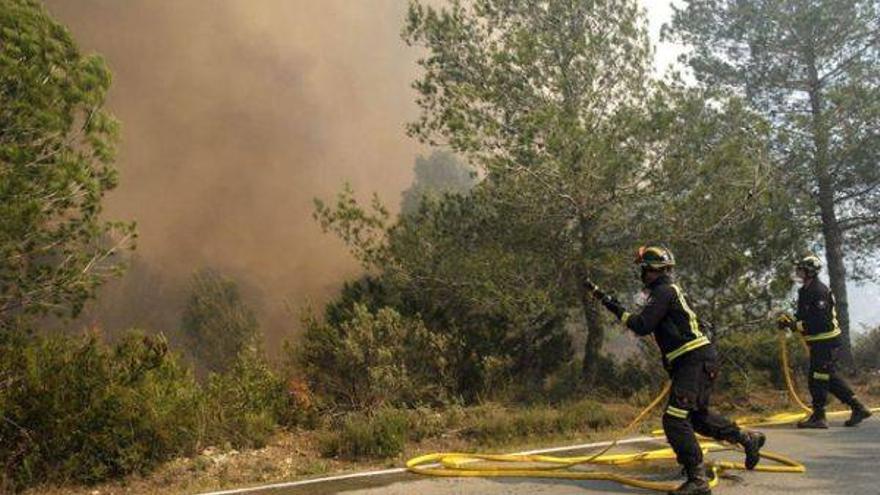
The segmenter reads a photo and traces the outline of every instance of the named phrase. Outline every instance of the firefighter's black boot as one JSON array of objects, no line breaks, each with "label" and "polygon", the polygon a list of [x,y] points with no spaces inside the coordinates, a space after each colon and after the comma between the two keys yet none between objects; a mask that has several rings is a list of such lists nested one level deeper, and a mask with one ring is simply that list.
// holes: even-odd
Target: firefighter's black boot
[{"label": "firefighter's black boot", "polygon": [[853,400],[851,417],[843,424],[848,427],[853,427],[857,425],[867,418],[873,415],[872,414],[871,411],[867,409],[864,405],[854,398]]},{"label": "firefighter's black boot", "polygon": [[797,426],[798,428],[807,429],[827,429],[828,425],[825,416],[824,410],[815,409],[813,413],[810,417],[805,420],[798,423]]},{"label": "firefighter's black boot", "polygon": [[705,466],[702,463],[695,466],[686,466],[685,469],[688,479],[680,486],[676,490],[668,492],[668,495],[711,495],[711,491]]},{"label": "firefighter's black boot", "polygon": [[764,445],[766,441],[765,435],[759,432],[751,431],[745,431],[740,434],[739,444],[742,446],[745,453],[745,468],[752,471],[757,465],[761,459],[760,450]]}]

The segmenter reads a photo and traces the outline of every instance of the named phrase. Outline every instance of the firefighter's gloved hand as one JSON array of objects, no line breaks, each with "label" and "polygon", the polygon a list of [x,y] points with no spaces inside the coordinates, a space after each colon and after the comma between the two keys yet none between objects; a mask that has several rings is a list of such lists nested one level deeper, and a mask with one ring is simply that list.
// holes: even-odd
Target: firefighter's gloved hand
[{"label": "firefighter's gloved hand", "polygon": [[595,298],[600,299],[604,296],[604,293],[590,280],[586,278],[581,278],[581,284],[584,290],[588,293],[594,296]]},{"label": "firefighter's gloved hand", "polygon": [[623,314],[626,312],[619,300],[612,296],[605,295],[599,300],[603,305],[619,319],[621,319]]},{"label": "firefighter's gloved hand", "polygon": [[777,325],[780,330],[794,329],[795,325],[795,321],[790,315],[786,313],[781,313],[777,318]]}]

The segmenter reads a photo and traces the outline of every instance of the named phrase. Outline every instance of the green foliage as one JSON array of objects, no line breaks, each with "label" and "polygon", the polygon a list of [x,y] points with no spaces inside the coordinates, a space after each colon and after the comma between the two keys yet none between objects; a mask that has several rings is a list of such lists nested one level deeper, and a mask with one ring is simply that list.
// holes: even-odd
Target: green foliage
[{"label": "green foliage", "polygon": [[255,351],[246,351],[240,353],[225,373],[211,374],[205,386],[205,399],[201,413],[205,415],[203,422],[205,428],[203,441],[209,444],[226,445],[237,448],[258,448],[263,446],[280,423],[285,423],[290,417],[289,404],[284,382]]},{"label": "green foliage", "polygon": [[321,454],[327,457],[363,458],[368,457],[392,457],[402,453],[407,437],[407,416],[405,412],[391,408],[383,408],[372,414],[351,414],[346,416],[339,427],[324,433],[319,440]]},{"label": "green foliage", "polygon": [[112,347],[104,346],[96,336],[77,338],[53,337],[29,340],[19,335],[5,337],[0,348],[0,419],[0,462],[4,466],[3,483],[8,490],[41,481],[65,482],[70,481],[90,483],[135,472],[143,472],[172,456],[193,453],[199,433],[197,416],[193,414],[193,407],[199,403],[199,390],[191,375],[169,356],[162,338],[131,335]]},{"label": "green foliage", "polygon": [[[547,316],[552,318],[580,305],[589,332],[585,349],[585,378],[593,380],[604,331],[590,298],[585,298],[577,278],[586,264],[595,276],[612,270],[615,251],[635,244],[627,229],[621,229],[618,209],[633,198],[641,181],[638,169],[646,162],[646,98],[649,93],[649,47],[644,18],[636,1],[517,2],[506,0],[489,0],[470,3],[451,1],[439,8],[416,1],[411,2],[403,39],[429,53],[419,61],[424,73],[415,83],[421,114],[409,127],[410,134],[426,143],[445,142],[482,171],[483,209],[507,223],[479,233],[480,240],[504,260],[543,259],[537,264],[521,263],[508,275],[512,279],[534,268],[543,272],[527,290],[557,302]],[[477,215],[481,221],[493,217]]]},{"label": "green foliage", "polygon": [[389,254],[386,275],[402,294],[401,299],[405,310],[418,312],[431,330],[449,335],[452,343],[450,355],[459,394],[468,399],[484,394],[501,380],[506,383],[514,376],[518,381],[537,382],[568,360],[572,356],[571,339],[564,325],[567,318],[567,293],[558,288],[559,272],[551,253],[557,248],[553,239],[542,238],[540,230],[520,222],[493,203],[489,194],[481,188],[468,196],[448,197],[442,202],[423,206],[418,212],[403,219],[389,232]]},{"label": "green foliage", "polygon": [[607,428],[619,424],[618,418],[601,404],[593,400],[584,399],[564,403],[558,406],[536,405],[524,407],[508,408],[495,403],[466,408],[454,406],[438,411],[422,408],[403,410],[388,408],[381,408],[372,412],[347,414],[319,435],[319,444],[322,454],[327,457],[362,458],[391,457],[401,454],[407,440],[418,441],[449,434],[449,430],[456,430],[464,438],[485,445],[501,445],[524,441],[530,438],[585,433]]},{"label": "green foliage", "polygon": [[358,304],[365,306],[369,312],[374,313],[387,306],[402,308],[404,304],[396,287],[385,279],[367,275],[358,280],[351,282],[345,282],[339,296],[327,303],[324,309],[324,317],[327,324],[337,326],[356,317],[356,309]]},{"label": "green foliage", "polygon": [[358,302],[353,308],[351,318],[335,324],[308,317],[304,320],[305,330],[301,343],[294,351],[303,371],[310,382],[311,387],[333,405],[360,410],[386,405],[410,405],[420,403],[438,403],[446,399],[449,388],[447,382],[448,371],[446,357],[448,342],[444,335],[429,331],[420,320],[402,316],[392,308],[383,307],[374,312]]},{"label": "green foliage", "polygon": [[385,230],[389,223],[390,215],[376,194],[372,197],[369,210],[362,208],[354,196],[354,191],[347,182],[337,197],[336,203],[331,206],[316,198],[314,217],[325,231],[332,231],[340,237],[349,247],[353,252],[356,258],[367,268],[383,263],[385,241]]},{"label": "green foliage", "polygon": [[414,168],[414,179],[412,185],[402,193],[401,214],[410,214],[416,212],[423,201],[437,200],[446,194],[460,194],[467,193],[477,182],[476,172],[457,158],[454,154],[448,151],[433,151],[429,157],[417,156]]},{"label": "green foliage", "polygon": [[[771,388],[781,390],[785,388],[784,372],[780,364],[780,352],[778,340],[779,331],[774,329],[733,332],[724,335],[716,340],[724,371],[717,382],[717,389],[737,398],[746,400],[756,391]],[[789,351],[790,361],[795,376],[802,376],[806,360],[806,352],[800,342],[795,338],[790,338],[787,343]],[[803,379],[801,383],[807,383]]]},{"label": "green foliage", "polygon": [[[569,359],[572,353],[569,335],[564,326],[566,293],[554,289],[560,273],[546,254],[557,246],[553,239],[544,238],[539,230],[518,223],[515,217],[505,218],[502,211],[487,199],[488,194],[479,187],[468,196],[448,196],[438,202],[425,202],[417,212],[407,215],[387,230],[369,234],[369,238],[383,238],[374,267],[383,271],[380,277],[370,277],[345,287],[340,297],[326,308],[326,318],[330,325],[350,317],[357,302],[373,310],[390,305],[406,316],[422,320],[431,332],[444,336],[448,340],[447,355],[456,394],[470,401],[487,393],[499,380],[506,382],[514,376],[529,383],[538,381]],[[345,222],[337,221],[339,210],[323,210],[329,228],[344,228]],[[337,203],[359,208],[348,191],[343,191]],[[522,247],[513,251],[509,246]]]},{"label": "green foliage", "polygon": [[565,323],[587,328],[582,377],[595,386],[600,370],[605,321],[578,279],[586,273],[608,289],[634,290],[638,279],[623,276],[632,247],[656,238],[678,250],[693,264],[687,276],[718,289],[700,301],[700,308],[736,308],[713,316],[738,320],[749,306],[747,294],[768,288],[779,263],[767,262],[767,252],[787,237],[760,221],[758,213],[785,211],[768,178],[765,141],[767,126],[736,99],[684,88],[677,84],[654,84],[648,76],[649,52],[644,20],[635,1],[542,3],[484,0],[471,3],[452,1],[439,8],[412,1],[403,39],[429,52],[420,62],[425,72],[415,84],[422,113],[408,132],[429,145],[441,140],[479,169],[484,179],[467,194],[444,196],[391,223],[375,199],[371,210],[358,205],[350,188],[343,190],[333,208],[320,203],[317,214],[323,228],[334,232],[347,242],[355,255],[397,292],[392,305],[406,315],[418,314],[432,331],[451,335],[451,361],[460,395],[472,400],[500,381],[540,382],[570,358],[572,351]]},{"label": "green foliage", "polygon": [[[634,354],[621,361],[606,357],[602,357],[600,365],[599,381],[602,392],[610,396],[628,399],[646,392],[650,393],[659,390],[666,378],[657,368],[657,363],[660,358],[654,347],[654,342],[644,342],[640,353]],[[647,352],[649,345],[652,352]]]},{"label": "green foliage", "polygon": [[615,424],[615,417],[600,404],[592,400],[582,400],[553,408],[545,406],[534,406],[515,411],[496,406],[486,406],[477,420],[464,431],[464,435],[483,444],[498,445],[537,436],[568,435],[573,433],[593,431]]},{"label": "green foliage", "polygon": [[228,369],[241,353],[258,347],[260,336],[256,316],[243,300],[236,283],[211,270],[200,270],[193,275],[190,294],[183,315],[181,329],[188,350],[201,366],[210,371],[218,372]]},{"label": "green foliage", "polygon": [[655,151],[661,155],[655,170],[649,173],[651,200],[635,202],[628,224],[645,240],[660,240],[674,251],[678,262],[677,276],[688,291],[688,299],[702,318],[725,330],[745,323],[767,318],[775,300],[788,295],[791,283],[790,257],[778,255],[803,246],[803,236],[793,221],[794,213],[784,185],[774,180],[767,150],[768,123],[757,117],[740,99],[718,99],[718,94],[710,90],[692,90],[673,87],[665,89],[665,97],[657,99],[653,111],[665,135]]},{"label": "green foliage", "polygon": [[94,335],[74,338],[61,336],[33,337],[15,333],[0,335],[0,466],[0,491],[10,491],[40,483],[92,483],[148,471],[160,463],[177,456],[193,454],[207,445],[228,446],[237,448],[262,446],[279,423],[292,416],[283,383],[256,354],[243,353],[226,374],[211,375],[206,385],[200,386],[189,371],[168,351],[164,338],[129,334],[110,347]]},{"label": "green foliage", "polygon": [[[715,288],[746,276],[760,280],[771,266],[731,262],[766,240],[756,233],[731,250],[730,241],[754,226],[759,204],[768,202],[769,179],[766,164],[766,126],[738,101],[709,92],[693,91],[676,84],[654,84],[647,75],[649,48],[638,4],[632,1],[535,3],[489,0],[472,3],[451,2],[440,10],[413,1],[404,38],[431,53],[420,61],[426,74],[416,83],[422,115],[410,128],[411,134],[427,142],[441,138],[484,170],[487,202],[510,224],[504,226],[517,234],[499,237],[492,228],[481,231],[484,236],[495,236],[503,250],[532,252],[556,272],[542,286],[567,308],[585,301],[583,309],[588,332],[584,356],[585,377],[595,379],[599,371],[599,350],[604,339],[601,321],[576,279],[586,271],[607,289],[634,289],[636,280],[619,276],[628,257],[619,255],[651,239],[688,254],[694,264],[693,275],[716,275]],[[707,258],[733,269],[721,277],[697,262]]]},{"label": "green foliage", "polygon": [[118,271],[116,253],[131,246],[134,234],[133,225],[101,220],[101,201],[104,194],[116,186],[116,172],[113,165],[119,125],[103,108],[111,77],[101,57],[82,55],[66,30],[49,17],[44,8],[35,0],[1,0],[0,6],[0,173],[0,325],[25,314],[43,314],[76,315],[101,282]]},{"label": "green foliage", "polygon": [[880,369],[880,327],[878,327],[867,331],[858,336],[854,344],[854,360],[858,369],[862,371],[875,371]]},{"label": "green foliage", "polygon": [[[875,0],[783,0],[771,2],[747,1],[693,0],[676,9],[667,36],[692,47],[685,59],[702,86],[744,96],[751,109],[765,116],[772,129],[770,148],[777,180],[794,215],[786,220],[809,241],[823,239],[832,289],[837,299],[840,324],[846,334],[849,327],[845,258],[855,269],[856,276],[866,276],[876,271],[876,250],[880,236],[880,166],[880,135],[877,131],[880,120],[880,44],[877,34],[880,24],[880,7]],[[792,246],[791,253],[801,246]]]}]

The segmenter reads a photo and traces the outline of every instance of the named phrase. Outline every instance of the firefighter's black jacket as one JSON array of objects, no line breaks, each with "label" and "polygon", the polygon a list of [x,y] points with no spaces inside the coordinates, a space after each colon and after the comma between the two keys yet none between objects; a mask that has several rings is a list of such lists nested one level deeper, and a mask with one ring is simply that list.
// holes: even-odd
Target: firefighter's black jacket
[{"label": "firefighter's black jacket", "polygon": [[805,339],[809,344],[824,343],[835,345],[839,344],[839,338],[841,331],[838,324],[835,300],[829,288],[816,277],[805,286],[798,290],[798,308],[795,317],[797,330],[803,334]]},{"label": "firefighter's black jacket", "polygon": [[655,280],[646,287],[649,291],[647,302],[640,312],[633,314],[624,312],[621,318],[622,323],[639,335],[645,336],[653,333],[657,343],[663,355],[664,362],[669,368],[676,359],[690,352],[711,345],[708,338],[701,330],[699,320],[688,304],[681,288],[672,282],[668,275],[664,275]]}]

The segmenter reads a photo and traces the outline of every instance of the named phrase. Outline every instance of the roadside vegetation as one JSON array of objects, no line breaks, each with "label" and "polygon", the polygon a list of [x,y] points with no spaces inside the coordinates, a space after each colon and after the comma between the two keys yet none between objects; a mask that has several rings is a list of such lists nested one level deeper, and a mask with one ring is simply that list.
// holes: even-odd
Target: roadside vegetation
[{"label": "roadside vegetation", "polygon": [[[411,1],[402,39],[425,53],[415,87],[420,114],[408,127],[409,136],[439,150],[415,160],[415,179],[396,210],[375,197],[365,205],[348,185],[334,199],[316,199],[314,216],[321,228],[342,240],[365,269],[323,307],[303,313],[299,332],[278,352],[266,353],[257,312],[231,276],[210,267],[194,271],[177,325],[162,328],[59,331],[108,279],[123,273],[137,235],[132,222],[104,220],[101,199],[116,186],[115,155],[119,125],[104,107],[112,76],[101,57],[82,54],[68,32],[35,0],[0,1],[0,492],[53,492],[189,491],[401,461],[404,456],[439,449],[490,450],[609,436],[654,397],[665,378],[654,346],[625,340],[611,353],[608,344],[619,329],[585,292],[581,279],[588,275],[632,306],[639,302],[639,285],[629,266],[632,247],[656,239],[677,253],[680,279],[719,347],[724,367],[716,403],[727,411],[762,412],[784,405],[784,386],[771,314],[789,306],[791,261],[803,249],[825,244],[835,288],[845,281],[844,260],[864,260],[877,251],[880,96],[877,36],[878,6],[868,1],[789,2],[783,21],[806,35],[792,62],[768,70],[756,53],[732,61],[716,55],[722,47],[767,43],[770,55],[785,40],[761,27],[766,14],[760,2],[727,16],[723,5],[684,2],[667,35],[698,47],[687,60],[698,82],[653,77],[645,20],[635,0],[550,2],[501,1],[449,2],[442,9]],[[879,397],[880,328],[854,339],[852,356],[863,395]],[[805,99],[790,96],[799,62],[826,75],[805,91],[818,103],[803,114]],[[792,339],[791,350],[801,384],[805,355]],[[841,39],[813,40],[815,32],[840,32]],[[842,293],[841,323],[849,325]]]}]

